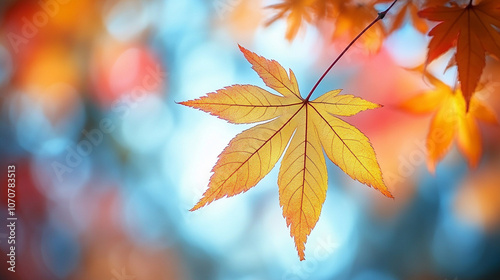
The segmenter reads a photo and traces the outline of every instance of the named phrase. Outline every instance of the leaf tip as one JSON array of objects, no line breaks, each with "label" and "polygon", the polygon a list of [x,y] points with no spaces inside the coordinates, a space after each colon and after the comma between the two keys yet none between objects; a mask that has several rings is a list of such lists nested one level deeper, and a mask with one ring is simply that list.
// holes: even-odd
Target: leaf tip
[{"label": "leaf tip", "polygon": [[[365,111],[367,109],[374,109],[383,108],[384,106],[384,105],[372,102],[366,100],[364,100],[368,102],[368,106],[367,104]],[[339,92],[340,94],[340,91]]]},{"label": "leaf tip", "polygon": [[381,193],[389,198],[395,199],[394,198],[394,197],[389,189],[384,185],[383,188],[377,188]]},{"label": "leaf tip", "polygon": [[202,200],[200,200],[200,201],[188,211],[193,212],[201,208],[207,204],[202,202],[204,201]]},{"label": "leaf tip", "polygon": [[385,196],[394,200],[395,198],[390,191],[387,190],[382,193],[385,195]]},{"label": "leaf tip", "polygon": [[375,189],[379,190],[382,194],[389,198],[395,199],[394,198],[394,197],[387,187],[383,182],[381,186],[376,186],[375,184]]},{"label": "leaf tip", "polygon": [[238,45],[238,46],[241,52],[244,54],[248,53],[249,51],[245,48],[239,44]]},{"label": "leaf tip", "polygon": [[175,101],[175,103],[181,105],[189,107],[193,107],[191,106],[192,102],[193,101],[189,100],[187,101],[183,101],[179,102]]},{"label": "leaf tip", "polygon": [[296,244],[296,247],[299,258],[300,261],[304,261],[305,259],[305,254],[304,249],[305,251],[304,244],[301,245],[303,246],[298,246],[298,244]]}]

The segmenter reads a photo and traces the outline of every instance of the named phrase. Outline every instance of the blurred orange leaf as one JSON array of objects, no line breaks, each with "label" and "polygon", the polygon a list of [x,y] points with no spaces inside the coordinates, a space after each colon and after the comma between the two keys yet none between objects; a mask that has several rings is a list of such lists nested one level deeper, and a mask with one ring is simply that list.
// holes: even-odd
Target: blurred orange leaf
[{"label": "blurred orange leaf", "polygon": [[202,110],[233,123],[247,123],[264,122],[245,131],[233,138],[221,154],[215,166],[207,189],[202,198],[191,210],[195,210],[223,197],[229,197],[249,190],[268,174],[284,153],[278,179],[280,202],[286,222],[290,228],[300,259],[304,259],[305,244],[308,236],[318,220],[327,190],[327,170],[323,152],[348,175],[357,180],[378,190],[388,197],[393,197],[383,182],[382,174],[373,149],[367,137],[355,127],[335,116],[351,116],[368,109],[378,108],[378,105],[350,95],[339,95],[341,90],[330,91],[312,101],[301,97],[294,73],[290,69],[289,74],[278,62],[266,59],[241,47],[240,49],[267,86],[277,91],[279,96],[254,85],[233,85],[195,100],[183,102],[181,104]]},{"label": "blurred orange leaf", "polygon": [[266,23],[269,25],[281,18],[286,17],[288,26],[286,34],[286,38],[289,40],[293,40],[297,34],[301,26],[303,21],[311,22],[313,15],[313,11],[312,7],[316,0],[286,0],[281,3],[272,5],[267,8],[276,9],[278,13]]},{"label": "blurred orange leaf", "polygon": [[400,105],[403,110],[413,113],[429,113],[435,111],[427,137],[426,145],[428,152],[428,168],[431,172],[435,171],[436,164],[441,160],[448,151],[451,146],[453,139],[457,140],[458,148],[467,159],[471,167],[476,167],[480,159],[482,152],[481,135],[475,119],[493,124],[497,124],[497,118],[490,108],[474,97],[472,98],[469,111],[466,111],[466,105],[465,100],[460,89],[454,90],[430,74],[425,72],[425,76],[434,87],[434,88],[409,99]]},{"label": "blurred orange leaf", "polygon": [[483,0],[478,5],[473,5],[471,0],[467,6],[461,7],[454,3],[449,6],[435,6],[424,9],[418,13],[421,17],[434,21],[441,22],[428,33],[432,38],[429,44],[429,48],[427,62],[431,62],[453,47],[457,47],[454,60],[458,68],[458,77],[461,84],[461,89],[468,109],[471,98],[478,84],[483,70],[485,66],[485,56],[487,52],[497,58],[500,58],[500,34],[497,28],[500,28],[500,1],[496,0]]},{"label": "blurred orange leaf", "polygon": [[[420,0],[407,0],[398,2],[394,8],[394,15],[391,16],[390,22],[389,33],[391,33],[398,29],[402,27],[407,15],[409,15],[416,30],[422,33],[426,33],[428,29],[428,26],[424,19],[420,18],[418,15]],[[394,0],[378,0],[377,3],[390,3]]]}]

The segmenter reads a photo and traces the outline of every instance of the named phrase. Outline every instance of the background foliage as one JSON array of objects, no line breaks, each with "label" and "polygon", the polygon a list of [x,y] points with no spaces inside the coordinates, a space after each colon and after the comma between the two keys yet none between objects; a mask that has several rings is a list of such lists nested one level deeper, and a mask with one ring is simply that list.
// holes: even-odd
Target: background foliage
[{"label": "background foliage", "polygon": [[[299,262],[279,207],[275,170],[254,189],[242,195],[217,202],[202,211],[188,212],[205,190],[218,153],[242,128],[177,105],[173,102],[192,99],[231,84],[245,83],[262,85],[238,51],[237,43],[294,70],[302,91],[306,93],[340,51],[389,1],[322,1],[253,1],[249,0],[181,1],[137,0],[115,1],[3,1],[0,5],[0,143],[1,181],[5,182],[7,164],[16,163],[18,180],[18,273],[0,269],[2,279],[374,279],[498,279],[500,261],[499,126],[479,123],[483,152],[476,169],[471,169],[454,144],[432,174],[427,167],[426,138],[433,114],[416,115],[403,111],[400,104],[433,88],[421,73],[408,70],[425,64],[429,39],[424,33],[437,24],[415,16],[426,1],[399,1],[382,25],[378,25],[349,51],[318,89],[317,94],[337,88],[385,106],[349,119],[372,141],[387,185],[396,198],[392,201],[358,183],[328,163],[329,187],[321,218],[309,238],[306,261]],[[499,62],[489,54],[476,96],[494,112],[500,112]],[[453,66],[444,74],[454,49],[427,66],[427,70],[455,90],[458,73]],[[4,228],[0,232],[0,247],[4,261],[7,248]],[[1,187],[0,204],[6,210],[6,194]],[[301,8],[292,14],[287,6],[292,3]],[[334,7],[341,2],[347,3],[341,13]],[[5,220],[8,211],[0,211],[0,220]]]}]

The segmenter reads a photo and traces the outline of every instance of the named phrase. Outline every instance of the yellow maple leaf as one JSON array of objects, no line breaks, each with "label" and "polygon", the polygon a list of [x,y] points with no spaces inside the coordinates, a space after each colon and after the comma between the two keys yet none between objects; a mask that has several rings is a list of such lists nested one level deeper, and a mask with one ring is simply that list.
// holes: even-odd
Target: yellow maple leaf
[{"label": "yellow maple leaf", "polygon": [[240,46],[241,51],[267,86],[275,90],[279,96],[254,85],[234,85],[217,91],[195,100],[181,102],[181,104],[199,109],[233,123],[247,123],[264,122],[244,131],[231,140],[220,156],[214,167],[208,188],[201,199],[191,210],[195,210],[223,197],[229,197],[249,190],[268,174],[284,153],[278,179],[280,202],[286,222],[290,228],[300,259],[304,259],[305,244],[308,236],[318,220],[327,190],[327,171],[323,152],[348,175],[357,180],[378,190],[388,197],[393,197],[383,182],[382,174],[373,149],[367,137],[355,127],[340,119],[336,116],[351,116],[368,109],[378,108],[378,105],[351,95],[339,95],[341,90],[330,91],[312,101],[301,97],[294,73],[290,69],[289,74],[278,62],[266,59]]},{"label": "yellow maple leaf", "polygon": [[485,66],[485,55],[488,53],[496,58],[500,58],[500,33],[497,28],[500,28],[500,1],[496,0],[486,0],[480,1],[478,5],[473,5],[473,1],[471,0],[467,6],[463,7],[453,3],[448,6],[435,6],[424,9],[418,13],[421,17],[434,21],[441,22],[429,32],[429,36],[432,36],[429,46],[428,56],[427,60],[429,63],[440,56],[451,48],[456,46],[456,52],[452,64],[456,64],[458,68],[458,76],[465,101],[468,109],[470,100],[478,85],[483,70]]},{"label": "yellow maple leaf", "polygon": [[432,119],[426,142],[428,153],[427,165],[429,170],[434,173],[437,164],[444,156],[448,151],[451,146],[454,139],[457,141],[458,147],[461,152],[467,159],[469,164],[472,168],[476,167],[479,162],[482,152],[481,135],[476,120],[480,120],[492,124],[497,124],[497,120],[495,115],[492,110],[478,99],[474,97],[472,98],[469,111],[466,110],[466,102],[460,89],[455,90],[429,73],[424,74],[434,88],[417,95],[403,102],[400,106],[405,111],[417,114],[436,112]]}]

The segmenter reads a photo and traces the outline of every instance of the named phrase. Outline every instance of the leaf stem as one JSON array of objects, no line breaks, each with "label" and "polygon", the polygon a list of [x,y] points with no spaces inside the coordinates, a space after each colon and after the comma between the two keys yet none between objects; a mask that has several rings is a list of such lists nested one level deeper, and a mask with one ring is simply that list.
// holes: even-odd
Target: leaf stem
[{"label": "leaf stem", "polygon": [[307,96],[304,102],[308,102],[313,93],[321,82],[333,67],[340,59],[350,48],[360,37],[376,23],[380,20],[384,18],[387,13],[395,4],[398,0],[394,0],[390,6],[384,11],[383,12],[379,12],[377,18],[374,20],[357,35],[347,46],[326,70],[313,87]]}]

